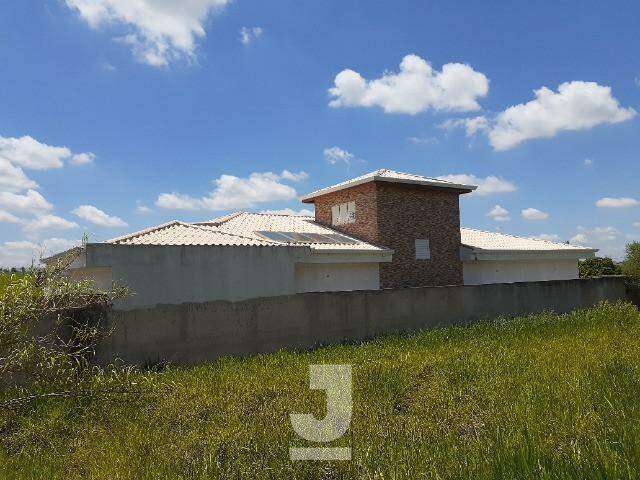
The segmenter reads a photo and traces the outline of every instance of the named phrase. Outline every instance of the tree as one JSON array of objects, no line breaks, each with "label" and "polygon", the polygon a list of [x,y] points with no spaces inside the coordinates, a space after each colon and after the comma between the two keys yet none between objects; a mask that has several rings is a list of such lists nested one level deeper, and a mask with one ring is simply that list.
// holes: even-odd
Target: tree
[{"label": "tree", "polygon": [[624,260],[621,265],[622,273],[630,278],[635,283],[640,284],[640,242],[632,242],[626,245],[626,255]]},{"label": "tree", "polygon": [[622,273],[620,266],[615,263],[611,258],[605,257],[596,257],[588,259],[579,262],[579,269],[580,277],[596,277],[610,275],[621,275]]}]

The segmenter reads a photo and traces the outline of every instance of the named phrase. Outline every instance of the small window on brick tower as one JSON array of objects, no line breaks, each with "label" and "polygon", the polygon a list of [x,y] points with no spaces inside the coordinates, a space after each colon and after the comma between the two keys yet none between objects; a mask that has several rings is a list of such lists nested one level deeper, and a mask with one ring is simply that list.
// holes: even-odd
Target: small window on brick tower
[{"label": "small window on brick tower", "polygon": [[428,239],[415,239],[415,253],[416,259],[429,260],[430,258],[430,247]]},{"label": "small window on brick tower", "polygon": [[355,207],[355,203],[354,201],[346,203],[332,206],[332,225],[339,225],[351,223],[354,223],[356,219]]}]

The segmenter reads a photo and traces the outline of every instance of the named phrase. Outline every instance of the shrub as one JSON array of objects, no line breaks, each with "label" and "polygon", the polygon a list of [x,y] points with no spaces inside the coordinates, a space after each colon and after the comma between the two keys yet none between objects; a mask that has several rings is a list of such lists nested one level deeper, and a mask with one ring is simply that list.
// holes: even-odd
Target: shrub
[{"label": "shrub", "polygon": [[623,273],[620,268],[611,258],[605,257],[596,257],[588,259],[579,262],[579,271],[580,277],[596,277],[610,275],[619,275]]}]

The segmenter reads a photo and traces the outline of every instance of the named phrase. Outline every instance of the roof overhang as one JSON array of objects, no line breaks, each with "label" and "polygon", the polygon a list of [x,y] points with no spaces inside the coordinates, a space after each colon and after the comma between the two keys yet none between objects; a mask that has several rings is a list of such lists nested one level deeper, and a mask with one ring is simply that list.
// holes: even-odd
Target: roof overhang
[{"label": "roof overhang", "polygon": [[327,194],[346,189],[363,184],[376,181],[381,182],[400,183],[405,184],[420,185],[428,187],[448,189],[459,191],[459,193],[469,193],[477,189],[477,186],[471,185],[460,184],[449,182],[443,182],[435,180],[423,179],[402,179],[386,177],[379,175],[372,175],[372,176],[352,181],[346,184],[338,185],[321,189],[303,196],[299,199],[304,203],[313,203],[313,199]]},{"label": "roof overhang", "polygon": [[466,261],[512,261],[535,260],[576,260],[588,258],[593,258],[598,250],[589,248],[579,249],[581,248],[561,250],[489,250],[474,248],[466,245],[462,245],[461,252],[461,260]]}]

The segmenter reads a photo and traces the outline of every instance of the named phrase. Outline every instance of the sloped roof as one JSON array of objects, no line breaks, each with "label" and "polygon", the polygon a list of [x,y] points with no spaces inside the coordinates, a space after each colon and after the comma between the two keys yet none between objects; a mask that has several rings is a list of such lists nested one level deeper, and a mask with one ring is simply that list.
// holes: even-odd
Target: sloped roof
[{"label": "sloped roof", "polygon": [[[306,245],[317,251],[348,251],[391,252],[386,248],[380,247],[355,238],[315,222],[313,217],[279,214],[267,214],[244,212],[229,215],[227,220],[217,225],[220,231],[247,237],[262,238],[257,232],[261,231],[280,232],[293,232],[327,234],[334,234],[338,233],[345,236],[355,242],[350,244],[338,243],[303,243],[273,242],[277,244],[290,245]],[[217,221],[220,219],[200,223],[206,225],[213,221]]]},{"label": "sloped roof", "polygon": [[358,177],[327,187],[317,190],[301,197],[302,202],[311,202],[313,198],[330,193],[365,183],[376,181],[382,181],[398,183],[412,184],[451,189],[462,190],[468,193],[476,189],[478,186],[459,184],[431,177],[394,171],[387,169],[379,169]]},{"label": "sloped roof", "polygon": [[175,220],[170,222],[112,239],[106,241],[105,243],[123,245],[183,245],[258,246],[279,246],[274,242],[262,239],[231,234],[209,226],[191,224]]},{"label": "sloped roof", "polygon": [[465,246],[478,250],[497,252],[564,252],[587,253],[595,253],[597,249],[543,240],[485,231],[467,228],[461,228],[461,243]]}]

